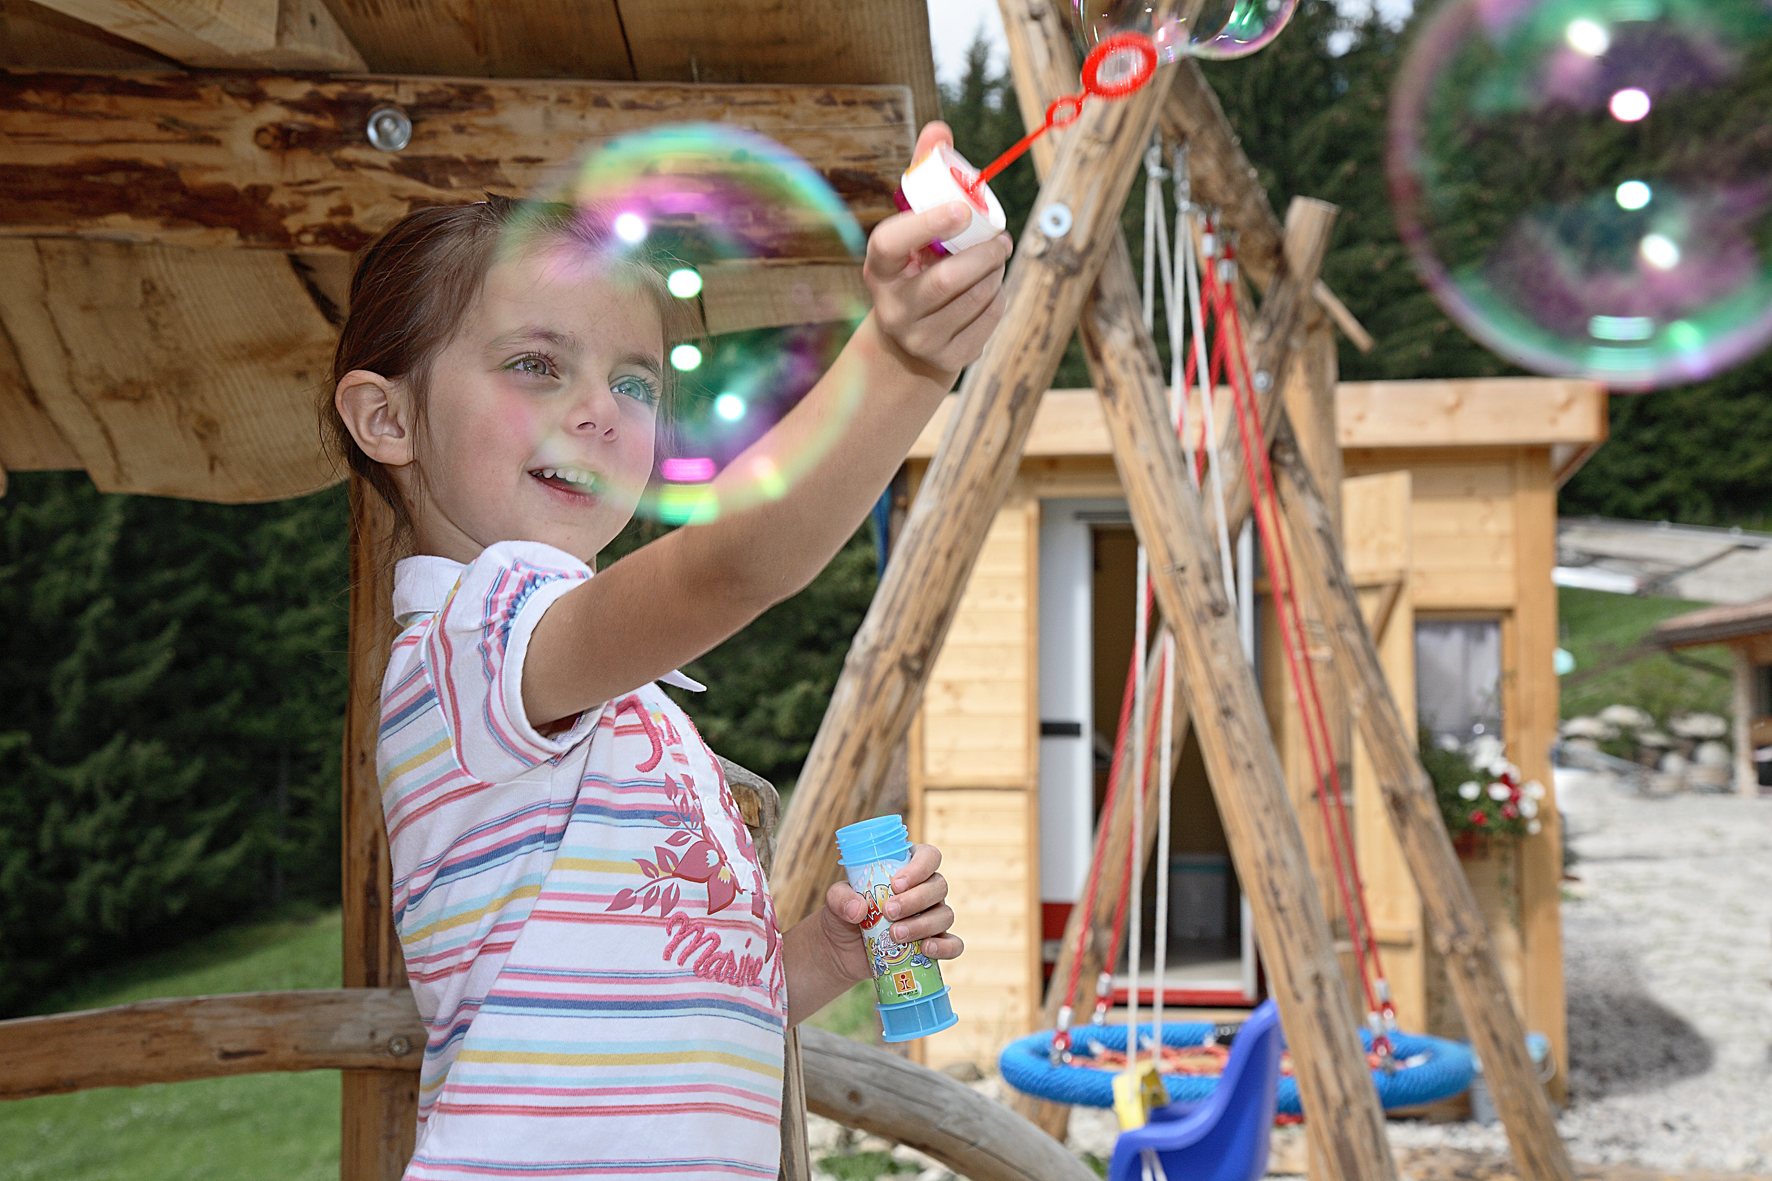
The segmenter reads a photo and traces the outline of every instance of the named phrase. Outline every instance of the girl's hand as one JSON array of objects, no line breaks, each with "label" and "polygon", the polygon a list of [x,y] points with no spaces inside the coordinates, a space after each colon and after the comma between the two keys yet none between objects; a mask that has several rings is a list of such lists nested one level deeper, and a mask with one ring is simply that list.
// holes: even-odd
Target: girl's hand
[{"label": "girl's hand", "polygon": [[[972,216],[966,201],[956,201],[923,213],[900,213],[878,224],[869,240],[863,275],[873,299],[875,319],[883,335],[907,368],[949,387],[960,370],[977,359],[1004,310],[1003,276],[1013,243],[1006,232],[954,255],[942,257],[929,248],[932,243],[961,231]],[[944,123],[932,122],[924,127],[912,157],[919,160],[938,144],[952,144],[952,134]]]},{"label": "girl's hand", "polygon": [[[886,901],[885,914],[891,924],[890,937],[899,944],[921,939],[923,953],[933,959],[955,959],[965,949],[962,940],[950,932],[955,913],[945,902],[947,882],[937,871],[942,856],[936,847],[920,844],[913,847],[911,860],[890,879],[893,896]],[[844,881],[830,887],[820,918],[833,963],[850,983],[872,979],[872,966],[859,925],[867,914],[867,901]]]}]

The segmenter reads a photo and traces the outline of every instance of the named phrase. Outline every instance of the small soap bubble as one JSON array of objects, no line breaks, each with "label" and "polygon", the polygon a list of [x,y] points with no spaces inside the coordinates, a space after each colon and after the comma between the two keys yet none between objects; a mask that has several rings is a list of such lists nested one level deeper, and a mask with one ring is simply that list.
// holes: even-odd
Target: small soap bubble
[{"label": "small soap bubble", "polygon": [[1625,391],[1703,379],[1747,358],[1772,341],[1772,35],[1770,0],[1452,0],[1429,17],[1409,52],[1392,95],[1389,172],[1400,230],[1431,290],[1454,320],[1489,348],[1525,367],[1551,374],[1587,376]]},{"label": "small soap bubble", "polygon": [[1299,0],[1207,0],[1191,25],[1176,18],[1159,23],[1154,20],[1150,0],[1071,0],[1072,28],[1087,50],[1116,32],[1135,31],[1150,35],[1157,47],[1159,62],[1172,63],[1184,55],[1219,61],[1247,56],[1263,48],[1278,36],[1293,16]]},{"label": "small soap bubble", "polygon": [[786,148],[756,133],[723,124],[664,125],[601,143],[533,195],[538,201],[571,206],[573,232],[554,245],[574,266],[645,268],[667,306],[667,396],[661,407],[654,473],[640,496],[639,513],[673,523],[702,522],[780,496],[830,448],[862,391],[837,390],[837,409],[789,450],[746,453],[812,389],[867,311],[854,275],[866,240],[850,210],[822,176]]}]

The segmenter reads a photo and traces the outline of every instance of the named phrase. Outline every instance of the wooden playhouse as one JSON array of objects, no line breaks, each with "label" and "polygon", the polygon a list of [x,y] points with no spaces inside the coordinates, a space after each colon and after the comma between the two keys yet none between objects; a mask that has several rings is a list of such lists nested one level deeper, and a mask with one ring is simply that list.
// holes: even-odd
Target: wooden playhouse
[{"label": "wooden playhouse", "polygon": [[[917,835],[944,848],[957,912],[966,916],[967,955],[947,972],[962,1025],[926,1045],[929,1062],[991,1062],[1006,1040],[1039,1026],[1043,987],[1067,913],[1081,891],[1128,659],[1132,648],[1134,538],[1097,397],[1092,390],[1052,390],[1043,399],[1012,495],[998,514],[937,664],[911,741],[910,810]],[[1594,383],[1540,379],[1343,383],[1334,392],[1334,442],[1346,475],[1341,494],[1345,551],[1401,709],[1462,740],[1499,730],[1511,759],[1549,788],[1549,748],[1556,731],[1555,491],[1606,436],[1606,392]],[[1171,886],[1169,1004],[1247,1006],[1261,989],[1259,963],[1202,766],[1190,745],[1177,765],[1174,842],[1165,861]],[[1464,863],[1486,911],[1508,983],[1528,1028],[1548,1034],[1559,1063],[1566,1065],[1559,904],[1561,856],[1554,808],[1541,834]],[[1353,754],[1354,832],[1374,923],[1404,1028],[1463,1035],[1436,965],[1420,902],[1362,758]],[[1316,809],[1276,644],[1256,642],[1261,680],[1303,826],[1310,833]],[[938,444],[945,419],[935,419],[911,455],[913,485]],[[1148,1004],[1152,984],[1147,957],[1140,993]]]}]

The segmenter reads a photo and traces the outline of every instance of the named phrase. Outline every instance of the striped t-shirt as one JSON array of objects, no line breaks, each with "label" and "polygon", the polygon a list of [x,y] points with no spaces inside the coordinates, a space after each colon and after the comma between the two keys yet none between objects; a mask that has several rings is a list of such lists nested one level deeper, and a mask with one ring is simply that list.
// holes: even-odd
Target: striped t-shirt
[{"label": "striped t-shirt", "polygon": [[400,628],[383,685],[378,767],[392,856],[394,912],[420,1014],[427,1025],[416,1153],[404,1176],[427,1181],[652,1175],[774,1177],[777,1170],[786,984],[775,918],[751,840],[717,763],[681,709],[653,684],[583,713],[561,732],[545,737],[527,722],[520,694],[523,658],[536,623],[555,599],[592,575],[585,563],[542,543],[492,545],[468,566],[438,557],[408,558],[397,567],[393,607]]}]

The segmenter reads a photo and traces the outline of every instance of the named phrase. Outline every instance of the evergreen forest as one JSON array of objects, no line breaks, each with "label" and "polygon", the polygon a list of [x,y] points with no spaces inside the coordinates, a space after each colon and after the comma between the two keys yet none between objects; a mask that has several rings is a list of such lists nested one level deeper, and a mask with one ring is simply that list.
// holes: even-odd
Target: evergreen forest
[{"label": "evergreen forest", "polygon": [[[0,1017],[30,1011],[47,991],[107,962],[295,903],[337,904],[340,752],[348,573],[345,498],[340,487],[281,504],[234,506],[99,494],[81,472],[13,473],[0,505],[0,816]],[[1340,368],[1347,379],[1499,375],[1514,371],[1448,322],[1416,277],[1391,218],[1382,166],[1387,94],[1410,28],[1344,18],[1325,0],[1304,0],[1288,32],[1255,57],[1205,67],[1278,212],[1294,194],[1331,200],[1342,209],[1324,277],[1379,342],[1369,355],[1343,345]],[[1772,518],[1772,358],[1768,355],[1703,384],[1611,400],[1612,439],[1561,494],[1563,513],[1762,527]],[[682,700],[714,748],[784,785],[792,784],[876,581],[875,539],[866,527],[810,587],[686,670],[710,690]],[[964,76],[944,89],[944,111],[961,152],[986,162],[1022,134],[1010,81],[977,43]],[[1018,234],[1036,195],[1031,164],[1019,163],[994,183]],[[1142,246],[1142,184],[1136,184],[1124,219],[1136,262]],[[661,525],[637,523],[602,557],[605,562],[656,535]],[[1079,351],[1072,346],[1055,385],[1087,385]]]}]

